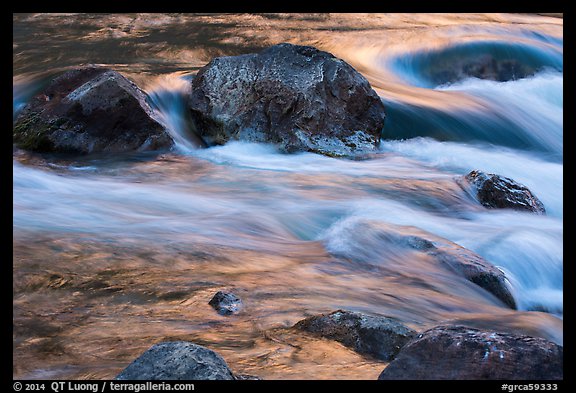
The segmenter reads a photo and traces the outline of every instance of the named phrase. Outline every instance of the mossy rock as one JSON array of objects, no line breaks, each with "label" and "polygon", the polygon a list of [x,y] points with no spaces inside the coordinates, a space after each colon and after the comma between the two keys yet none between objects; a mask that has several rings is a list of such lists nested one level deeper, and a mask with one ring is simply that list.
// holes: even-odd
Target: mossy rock
[{"label": "mossy rock", "polygon": [[70,152],[84,154],[96,152],[121,152],[166,149],[173,147],[173,140],[162,125],[154,118],[152,110],[146,100],[146,95],[133,83],[115,71],[102,67],[89,66],[70,70],[52,80],[46,88],[33,97],[20,113],[13,124],[13,143],[22,149],[40,152]]}]

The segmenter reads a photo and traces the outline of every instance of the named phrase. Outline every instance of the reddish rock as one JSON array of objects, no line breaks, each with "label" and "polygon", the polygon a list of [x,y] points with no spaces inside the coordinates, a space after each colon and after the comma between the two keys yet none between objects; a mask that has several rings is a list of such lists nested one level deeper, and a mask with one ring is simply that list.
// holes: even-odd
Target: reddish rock
[{"label": "reddish rock", "polygon": [[472,193],[482,205],[488,208],[508,208],[516,210],[523,210],[533,212],[540,214],[545,214],[545,208],[541,201],[526,187],[509,178],[497,175],[474,170],[465,176],[464,179],[470,186]]},{"label": "reddish rock", "polygon": [[413,339],[402,348],[396,358],[383,370],[378,379],[383,380],[550,380],[563,380],[563,347],[542,338],[480,330],[462,326],[438,326],[424,332]]}]

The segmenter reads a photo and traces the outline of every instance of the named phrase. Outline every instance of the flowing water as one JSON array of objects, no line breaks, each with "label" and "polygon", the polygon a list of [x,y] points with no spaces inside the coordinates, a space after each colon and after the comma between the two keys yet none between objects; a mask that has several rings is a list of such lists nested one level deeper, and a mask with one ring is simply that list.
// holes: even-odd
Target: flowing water
[{"label": "flowing water", "polygon": [[[287,328],[308,315],[344,309],[395,317],[418,331],[444,323],[461,323],[490,330],[523,333],[563,343],[563,18],[546,15],[496,14],[225,14],[25,14],[13,16],[13,116],[53,75],[80,64],[102,64],[123,73],[141,86],[177,144],[172,151],[77,157],[33,154],[13,148],[13,377],[25,379],[112,379],[137,356],[158,341],[189,340],[218,351],[236,373],[254,374],[266,379],[375,379],[387,363],[358,354],[334,341],[319,339]],[[365,75],[388,108],[380,151],[363,160],[336,159],[310,153],[285,155],[270,145],[235,142],[208,149],[188,126],[186,102],[192,76],[214,56],[250,53],[280,42],[313,45],[341,57]],[[505,272],[519,310],[508,309],[489,293],[440,266],[427,255],[401,246],[399,236],[412,234],[445,239],[474,251]],[[547,215],[483,208],[458,186],[457,179],[474,169],[509,177],[527,186],[545,205]],[[486,78],[454,71],[488,55],[508,63],[507,78]],[[230,290],[242,297],[245,306],[239,315],[219,316],[207,303],[217,290]]]}]

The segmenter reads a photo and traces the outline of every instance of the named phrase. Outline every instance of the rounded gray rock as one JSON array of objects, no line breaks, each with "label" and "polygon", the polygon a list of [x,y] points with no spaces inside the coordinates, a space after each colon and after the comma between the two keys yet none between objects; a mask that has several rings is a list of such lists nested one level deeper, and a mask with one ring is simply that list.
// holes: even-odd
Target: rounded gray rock
[{"label": "rounded gray rock", "polygon": [[215,58],[198,72],[192,83],[192,93],[189,102],[196,129],[208,144],[223,144],[230,140],[273,143],[286,152],[310,151],[332,156],[347,156],[374,152],[378,147],[385,118],[384,105],[367,80],[350,65],[328,53],[309,46],[301,46],[284,43],[270,47],[259,53]]},{"label": "rounded gray rock", "polygon": [[223,358],[213,351],[204,347],[188,342],[178,341],[160,343],[153,346],[136,359],[117,376],[116,380],[231,380],[235,379]]}]

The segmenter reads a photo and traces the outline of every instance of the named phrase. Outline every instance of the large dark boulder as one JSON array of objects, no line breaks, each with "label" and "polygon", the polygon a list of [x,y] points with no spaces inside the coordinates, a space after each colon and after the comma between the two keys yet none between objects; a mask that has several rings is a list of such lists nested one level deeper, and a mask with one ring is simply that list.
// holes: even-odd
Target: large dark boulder
[{"label": "large dark boulder", "polygon": [[379,316],[375,316],[347,311],[339,310],[328,314],[324,314],[310,317],[296,323],[294,327],[325,338],[336,340],[360,353],[369,354],[379,359],[388,361],[394,358],[402,346],[406,343],[417,333],[394,318]]},{"label": "large dark boulder", "polygon": [[234,380],[234,376],[224,360],[215,352],[204,347],[188,342],[179,341],[175,342],[166,342],[154,345],[124,369],[115,379],[121,380]]},{"label": "large dark boulder", "polygon": [[347,63],[331,54],[312,47],[283,43],[271,47],[257,54],[215,58],[198,72],[193,81],[190,107],[197,131],[209,144],[223,144],[230,140],[275,143],[285,152],[309,151],[334,156],[345,156],[373,152],[379,143],[385,117],[383,102],[369,84],[367,80]]},{"label": "large dark boulder", "polygon": [[145,95],[135,84],[117,72],[103,67],[87,66],[70,70],[53,79],[44,90],[34,96],[18,115],[13,126],[13,141],[17,146],[28,150],[46,152],[68,152],[77,153],[141,151],[168,148],[174,143],[165,129],[154,117]]},{"label": "large dark boulder", "polygon": [[462,187],[466,189],[465,183],[469,184],[469,190],[478,200],[482,205],[488,208],[508,208],[516,210],[521,210],[533,212],[540,214],[545,214],[545,208],[541,201],[526,187],[509,178],[494,174],[473,170],[463,178],[466,183],[460,182],[465,185]]},{"label": "large dark boulder", "polygon": [[463,326],[438,326],[422,333],[405,345],[394,360],[383,370],[378,379],[383,380],[495,380],[563,380],[563,347],[542,338],[489,331],[483,331]]}]

